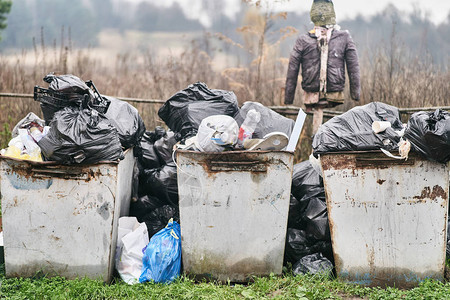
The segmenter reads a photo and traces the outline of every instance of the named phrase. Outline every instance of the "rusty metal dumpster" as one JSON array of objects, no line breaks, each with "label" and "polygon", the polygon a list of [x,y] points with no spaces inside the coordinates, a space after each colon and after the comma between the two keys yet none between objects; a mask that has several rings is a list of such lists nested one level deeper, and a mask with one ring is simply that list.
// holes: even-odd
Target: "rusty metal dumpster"
[{"label": "rusty metal dumpster", "polygon": [[446,237],[449,185],[449,169],[447,165],[432,162],[412,154],[407,161],[391,159],[380,152],[354,152],[350,153],[333,153],[322,155],[321,160],[335,263],[338,278],[368,286],[395,286],[401,288],[409,288],[428,278],[443,280],[446,254]]},{"label": "rusty metal dumpster", "polygon": [[7,277],[30,277],[42,272],[49,276],[57,275],[71,279],[78,277],[86,277],[103,280],[109,282],[112,277],[116,244],[118,217],[128,215],[133,169],[135,161],[132,150],[127,150],[124,160],[117,162],[107,162],[91,165],[64,166],[46,162],[40,163],[18,160],[0,156],[0,184],[4,237],[5,269]]},{"label": "rusty metal dumpster", "polygon": [[284,152],[241,151],[221,153],[210,153],[186,151],[177,151],[179,197],[183,266],[186,273],[195,277],[234,282],[245,282],[254,275],[281,274],[283,261],[293,166],[293,153]]}]

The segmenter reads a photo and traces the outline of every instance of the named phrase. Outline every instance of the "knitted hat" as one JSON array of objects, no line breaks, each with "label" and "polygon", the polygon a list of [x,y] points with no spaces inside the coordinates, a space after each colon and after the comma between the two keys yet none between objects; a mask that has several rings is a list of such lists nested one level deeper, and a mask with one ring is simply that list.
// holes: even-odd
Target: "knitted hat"
[{"label": "knitted hat", "polygon": [[336,17],[332,0],[314,0],[311,9],[310,14],[311,20],[315,26],[336,25]]}]

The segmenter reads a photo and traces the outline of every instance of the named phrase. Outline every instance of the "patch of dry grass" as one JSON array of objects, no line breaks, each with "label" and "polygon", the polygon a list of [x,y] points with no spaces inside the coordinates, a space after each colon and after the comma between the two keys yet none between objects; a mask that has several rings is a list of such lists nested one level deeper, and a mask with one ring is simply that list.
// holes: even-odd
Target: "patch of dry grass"
[{"label": "patch of dry grass", "polygon": [[[12,56],[0,55],[0,92],[23,93],[31,94],[35,85],[46,86],[42,79],[48,72],[69,73],[76,75],[85,80],[93,80],[101,94],[124,97],[155,99],[167,99],[174,93],[192,83],[199,81],[207,83],[209,87],[233,90],[241,103],[248,101],[258,101],[266,105],[279,105],[283,104],[285,75],[287,70],[288,58],[279,56],[277,43],[288,34],[285,29],[279,30],[279,39],[267,39],[262,36],[269,34],[263,16],[254,22],[255,26],[248,25],[241,28],[242,34],[246,35],[246,45],[241,45],[248,53],[248,57],[238,58],[242,62],[237,66],[219,67],[215,60],[197,42],[193,42],[181,52],[158,55],[149,50],[136,51],[113,55],[96,49],[71,49],[70,45],[48,47],[41,45],[35,45],[34,49]],[[361,79],[362,93],[360,102],[348,101],[336,110],[347,110],[355,105],[364,104],[374,101],[381,101],[399,107],[441,106],[448,105],[448,93],[450,86],[450,73],[448,69],[437,68],[428,60],[409,57],[407,49],[401,49],[393,45],[383,46],[369,54],[361,54]],[[0,142],[3,147],[9,139],[8,131],[24,116],[30,111],[40,113],[39,104],[29,99],[20,99],[0,98]],[[135,105],[139,110],[148,128],[152,129],[161,122],[156,115],[160,105],[139,103]],[[298,107],[303,105],[300,87],[298,88],[295,103]],[[310,135],[307,131],[303,137],[310,145]],[[217,36],[207,36],[212,39],[217,43]],[[230,44],[223,36],[222,42]],[[268,14],[265,18],[275,18]],[[387,48],[391,51],[382,50]]]}]

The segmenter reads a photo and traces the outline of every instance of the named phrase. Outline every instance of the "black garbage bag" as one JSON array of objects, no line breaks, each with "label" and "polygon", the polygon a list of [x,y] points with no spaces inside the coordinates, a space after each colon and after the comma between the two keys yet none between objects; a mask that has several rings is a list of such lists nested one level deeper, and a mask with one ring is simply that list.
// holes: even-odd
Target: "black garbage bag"
[{"label": "black garbage bag", "polygon": [[328,220],[327,207],[326,202],[318,198],[312,198],[309,202],[307,207],[305,210],[303,217],[305,221],[306,225],[306,232],[311,235],[318,240],[331,240],[329,225]]},{"label": "black garbage bag", "polygon": [[157,126],[153,132],[149,131],[146,131],[138,145],[134,150],[135,155],[144,169],[151,169],[160,168],[163,164],[154,147],[154,143],[161,138],[166,135],[166,131],[164,128]]},{"label": "black garbage bag", "polygon": [[330,234],[328,220],[325,192],[322,179],[309,161],[305,161],[295,165],[293,175],[291,191],[298,203],[297,205],[290,207],[288,223],[290,228],[302,229],[304,230],[318,240],[330,240]]},{"label": "black garbage bag", "polygon": [[306,224],[303,219],[302,213],[305,209],[305,207],[291,194],[289,210],[288,219],[288,228],[290,228],[301,229],[306,228]]},{"label": "black garbage bag", "polygon": [[235,119],[239,126],[241,126],[245,119],[249,110],[254,109],[261,114],[261,118],[253,134],[252,138],[262,138],[266,135],[273,132],[281,132],[285,133],[289,138],[291,134],[296,121],[285,117],[271,109],[257,102],[245,102],[235,117]]},{"label": "black garbage bag", "polygon": [[447,163],[450,159],[450,113],[439,109],[434,112],[426,112],[422,111],[413,114],[408,122],[404,137],[410,141],[415,151],[420,153],[429,160],[436,161],[442,163]]},{"label": "black garbage bag", "polygon": [[163,206],[168,205],[156,197],[146,195],[142,197],[141,197],[136,201],[132,201],[130,204],[130,216],[133,216],[137,218],[139,222],[144,222],[146,216],[150,214],[150,213],[158,208]]},{"label": "black garbage bag", "polygon": [[132,182],[131,201],[137,201],[139,197],[139,179],[140,169],[139,162],[137,161],[135,161],[133,169]]},{"label": "black garbage bag", "polygon": [[155,151],[159,157],[161,161],[165,164],[169,164],[169,163],[173,162],[172,156],[173,152],[173,148],[176,143],[178,138],[176,134],[172,131],[168,131],[165,135],[156,141],[155,140],[154,147]]},{"label": "black garbage bag", "polygon": [[81,107],[85,108],[89,107],[94,109],[101,113],[106,113],[110,104],[109,100],[99,94],[99,93],[92,81],[85,82],[73,75],[59,75],[49,74],[42,79],[50,85],[47,89],[37,86],[34,89],[34,100],[40,102],[42,112],[47,125],[52,121],[55,113],[60,110],[66,107]]},{"label": "black garbage bag", "polygon": [[141,182],[143,183],[144,191],[147,195],[153,196],[158,198],[164,202],[165,204],[169,204],[175,207],[179,206],[178,205],[178,196],[177,173],[177,168],[174,162],[172,162],[158,169],[144,170],[143,179]]},{"label": "black garbage bag", "polygon": [[323,253],[329,260],[332,255],[331,241],[319,241],[315,239],[311,236],[305,232],[307,231],[290,228],[288,228],[287,233],[286,239],[285,256],[285,261],[293,264],[297,262],[302,258],[308,255],[319,252]]},{"label": "black garbage bag", "polygon": [[64,93],[70,97],[68,98],[78,98],[80,94],[84,94],[89,93],[90,89],[86,83],[76,76],[70,74],[64,75],[60,75],[48,74],[42,79],[49,84],[49,89],[60,92]]},{"label": "black garbage bag", "polygon": [[215,89],[209,89],[205,83],[198,82],[190,85],[185,89],[178,92],[170,98],[165,103],[158,112],[159,117],[165,122],[170,129],[176,133],[180,133],[182,138],[184,138],[195,135],[202,120],[207,117],[214,115],[226,115],[234,117],[239,109],[237,99],[235,95],[232,91],[219,90]]},{"label": "black garbage bag", "polygon": [[325,201],[325,192],[322,178],[320,176],[313,167],[309,160],[294,165],[291,190],[293,195],[299,202],[303,203],[303,208],[306,208],[309,202],[313,198],[318,198]]},{"label": "black garbage bag", "polygon": [[46,160],[56,161],[63,164],[72,164],[76,163],[91,164],[103,161],[115,161],[123,158],[124,156],[118,135],[117,130],[105,116],[92,109],[82,109],[71,107],[67,107],[55,113],[55,118],[51,123],[49,133],[39,141],[38,145],[40,146],[42,153]]},{"label": "black garbage bag", "polygon": [[[395,107],[379,102],[373,102],[366,105],[356,107],[339,116],[334,117],[324,124],[320,126],[314,137],[312,146],[314,155],[330,152],[351,151],[379,150],[381,148],[390,151],[397,150],[400,137],[394,130],[402,130],[403,126],[400,117],[399,110]],[[389,121],[392,126],[385,131],[377,134],[372,131],[372,124],[375,121]]]},{"label": "black garbage bag", "polygon": [[449,259],[450,259],[450,213],[448,219],[447,236],[447,241],[446,254],[446,258]]},{"label": "black garbage bag", "polygon": [[450,259],[450,240],[447,241],[446,254],[446,258],[447,260]]},{"label": "black garbage bag", "polygon": [[322,253],[313,253],[315,254],[308,255],[300,259],[293,267],[293,273],[297,275],[303,275],[308,273],[311,274],[321,274],[330,275],[332,271],[333,267],[332,262],[323,256]]},{"label": "black garbage bag", "polygon": [[62,75],[58,76],[51,74],[49,74],[42,79],[49,84],[48,90],[36,86],[34,90],[34,99],[40,102],[42,112],[47,125],[49,125],[52,120],[55,113],[60,110],[66,107],[81,107],[83,101],[87,101],[91,98],[90,89],[86,83],[79,78],[73,75]]},{"label": "black garbage bag", "polygon": [[157,208],[142,218],[142,221],[146,223],[148,231],[149,239],[155,234],[165,227],[170,219],[172,218],[180,224],[179,217],[179,213],[178,209],[169,205],[165,205]]},{"label": "black garbage bag", "polygon": [[138,145],[142,137],[145,132],[145,125],[137,109],[128,103],[112,97],[102,96],[110,101],[109,107],[105,115],[112,123],[117,129],[122,146],[126,149]]}]

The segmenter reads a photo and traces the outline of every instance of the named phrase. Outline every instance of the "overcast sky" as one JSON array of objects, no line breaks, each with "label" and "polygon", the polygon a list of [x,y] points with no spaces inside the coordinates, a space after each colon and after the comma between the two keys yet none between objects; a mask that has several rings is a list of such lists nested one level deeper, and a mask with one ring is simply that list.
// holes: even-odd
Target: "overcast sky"
[{"label": "overcast sky", "polygon": [[[436,23],[440,23],[446,19],[450,11],[450,0],[359,0],[333,0],[338,20],[348,18],[352,18],[359,14],[365,16],[369,16],[382,10],[389,3],[393,3],[398,9],[410,12],[416,6],[429,13],[432,20]],[[171,6],[174,2],[178,2],[187,15],[199,20],[204,25],[208,26],[210,23],[210,17],[205,8],[203,3],[208,3],[208,0],[129,0],[134,2],[147,1],[159,5],[167,7]],[[277,10],[294,11],[302,12],[309,11],[311,6],[312,0],[296,0],[284,1],[280,4],[280,0],[269,0],[268,2],[275,6]],[[233,17],[239,11],[241,0],[223,0],[223,11],[226,16]]]}]

